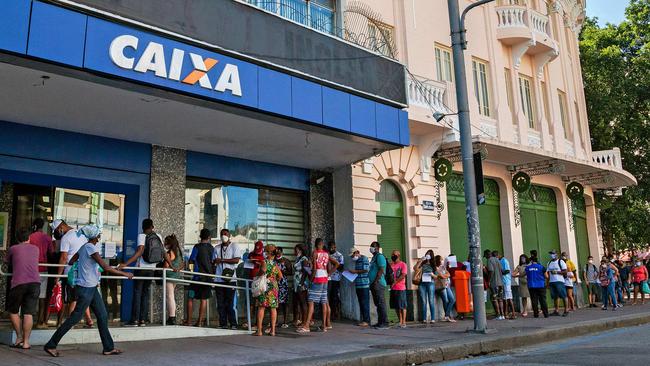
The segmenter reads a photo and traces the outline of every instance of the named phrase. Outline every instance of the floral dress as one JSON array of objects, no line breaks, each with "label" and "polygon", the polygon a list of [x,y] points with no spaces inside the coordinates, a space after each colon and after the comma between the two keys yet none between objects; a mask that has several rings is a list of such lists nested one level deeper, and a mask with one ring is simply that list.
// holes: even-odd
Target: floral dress
[{"label": "floral dress", "polygon": [[257,297],[258,306],[272,308],[278,308],[278,294],[279,296],[278,280],[281,275],[280,269],[273,260],[265,259],[266,266],[267,286],[267,291]]},{"label": "floral dress", "polygon": [[278,281],[278,300],[279,304],[284,304],[288,302],[289,288],[288,280],[285,275],[287,272],[287,260],[283,258],[274,261],[275,263],[283,274],[283,278]]}]

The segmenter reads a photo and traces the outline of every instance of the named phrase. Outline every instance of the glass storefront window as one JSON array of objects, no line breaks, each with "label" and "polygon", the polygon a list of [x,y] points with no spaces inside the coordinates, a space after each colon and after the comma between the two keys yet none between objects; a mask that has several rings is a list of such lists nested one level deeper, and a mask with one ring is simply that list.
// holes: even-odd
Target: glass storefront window
[{"label": "glass storefront window", "polygon": [[292,253],[293,246],[305,242],[304,193],[260,188],[252,188],[226,184],[188,180],[186,188],[185,223],[185,247],[187,254],[199,239],[199,233],[202,228],[210,228],[213,244],[217,244],[219,240],[219,231],[223,228],[229,229],[232,236],[232,241],[238,243],[245,250],[252,250],[255,241],[261,240],[266,244],[273,244],[284,248],[286,253]]}]

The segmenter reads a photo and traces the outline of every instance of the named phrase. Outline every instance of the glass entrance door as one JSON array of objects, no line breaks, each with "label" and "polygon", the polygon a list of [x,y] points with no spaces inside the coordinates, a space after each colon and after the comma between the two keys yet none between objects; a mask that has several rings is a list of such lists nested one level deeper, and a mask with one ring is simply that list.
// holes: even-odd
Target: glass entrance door
[{"label": "glass entrance door", "polygon": [[12,237],[9,241],[14,244],[13,235],[18,229],[29,229],[36,218],[41,218],[46,222],[40,230],[48,234],[49,228],[47,223],[52,221],[52,217],[53,191],[51,187],[44,186],[22,185],[14,185],[14,209],[13,220],[10,233]]}]

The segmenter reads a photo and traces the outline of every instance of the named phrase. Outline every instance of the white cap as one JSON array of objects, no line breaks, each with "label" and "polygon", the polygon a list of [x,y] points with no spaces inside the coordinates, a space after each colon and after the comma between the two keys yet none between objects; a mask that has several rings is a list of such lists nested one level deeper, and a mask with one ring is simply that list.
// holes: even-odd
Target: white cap
[{"label": "white cap", "polygon": [[64,220],[58,219],[57,219],[53,221],[51,225],[52,230],[56,230],[60,225],[63,221]]}]

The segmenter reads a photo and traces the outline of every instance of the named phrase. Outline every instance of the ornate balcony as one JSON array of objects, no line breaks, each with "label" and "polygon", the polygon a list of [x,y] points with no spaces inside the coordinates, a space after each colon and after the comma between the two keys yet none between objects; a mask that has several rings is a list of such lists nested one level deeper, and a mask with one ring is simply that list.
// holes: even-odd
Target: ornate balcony
[{"label": "ornate balcony", "polygon": [[497,27],[497,38],[503,43],[512,47],[513,62],[516,68],[519,66],[522,56],[527,53],[535,56],[535,62],[537,71],[540,75],[544,65],[559,55],[559,47],[557,42],[553,39],[550,27],[549,16],[541,13],[527,6],[525,1],[519,0],[503,0],[497,3],[496,11],[498,20]]},{"label": "ornate balcony", "polygon": [[415,76],[416,77],[410,76],[408,79],[408,102],[410,106],[415,106],[423,108],[429,111],[433,108],[434,111],[445,113],[449,112],[445,102],[445,96],[447,88],[445,83],[428,79],[423,77]]},{"label": "ornate balcony", "polygon": [[598,151],[592,152],[592,158],[593,162],[600,164],[606,165],[613,168],[619,169],[623,169],[622,162],[621,153],[619,148],[614,148],[610,150]]}]

